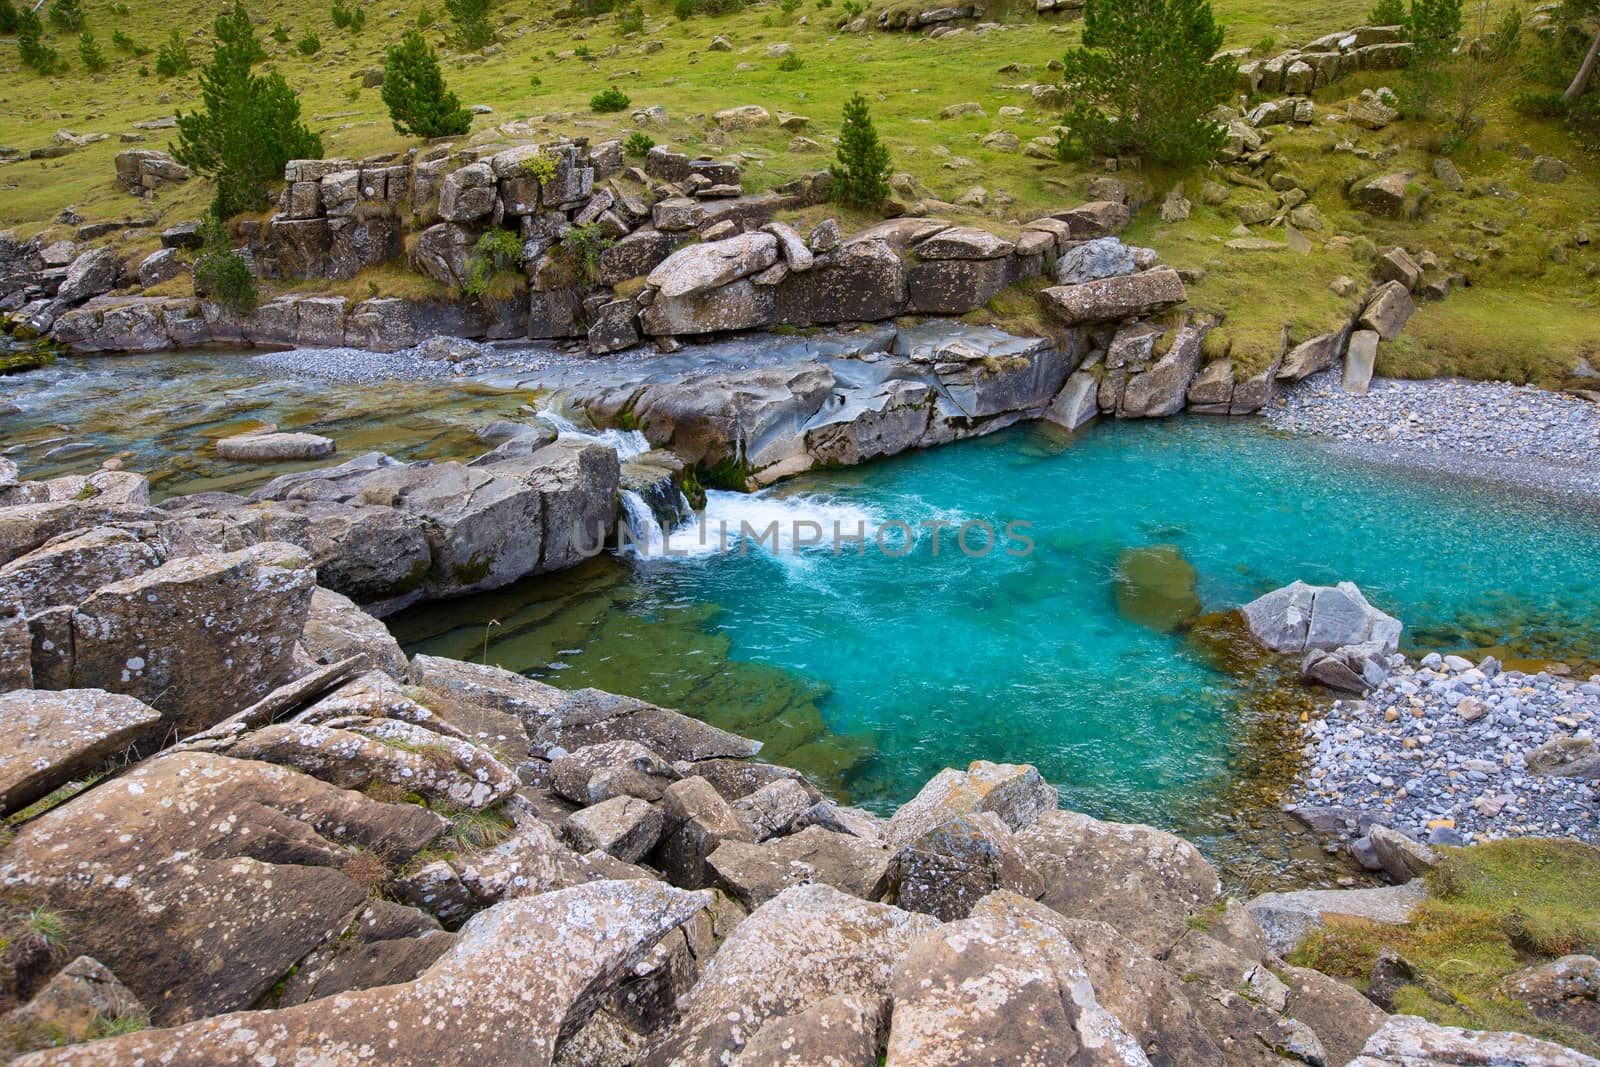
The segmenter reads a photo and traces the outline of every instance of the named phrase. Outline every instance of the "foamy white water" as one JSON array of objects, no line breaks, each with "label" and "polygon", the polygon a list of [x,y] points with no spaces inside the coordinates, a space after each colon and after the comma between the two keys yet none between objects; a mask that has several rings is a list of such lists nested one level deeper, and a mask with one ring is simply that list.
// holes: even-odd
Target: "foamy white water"
[{"label": "foamy white water", "polygon": [[615,429],[597,430],[581,427],[561,413],[551,409],[538,412],[537,417],[548,423],[561,435],[595,441],[606,445],[616,450],[620,462],[624,462],[650,450],[651,446],[642,432],[635,430],[623,430]]}]

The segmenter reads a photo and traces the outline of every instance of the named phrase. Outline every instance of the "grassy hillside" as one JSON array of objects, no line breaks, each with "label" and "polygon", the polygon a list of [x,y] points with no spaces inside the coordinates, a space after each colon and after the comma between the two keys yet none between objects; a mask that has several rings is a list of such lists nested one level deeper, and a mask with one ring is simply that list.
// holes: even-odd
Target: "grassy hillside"
[{"label": "grassy hillside", "polygon": [[[683,150],[745,157],[747,189],[758,189],[829,163],[843,100],[857,88],[866,93],[896,169],[916,180],[916,197],[953,201],[978,185],[988,191],[988,205],[972,214],[999,229],[1083,200],[1093,168],[994,150],[980,143],[991,130],[1009,130],[1023,142],[1048,133],[1059,116],[1034,106],[1026,85],[1052,79],[1046,65],[1078,41],[1081,23],[1024,11],[1007,17],[1005,29],[935,40],[903,33],[840,34],[841,4],[805,0],[792,13],[767,0],[731,16],[676,19],[665,2],[646,3],[646,32],[622,37],[614,17],[555,19],[544,5],[506,0],[493,13],[502,40],[485,53],[446,58],[445,75],[465,104],[493,108],[475,120],[474,140],[494,140],[498,124],[526,121],[538,135],[617,136],[636,129],[628,114],[596,115],[586,105],[593,92],[617,84],[637,108],[660,105],[670,121],[649,135]],[[1138,174],[1153,201],[1138,217],[1129,239],[1156,246],[1170,262],[1206,271],[1193,303],[1228,316],[1227,334],[1247,364],[1273,351],[1285,322],[1297,336],[1330,326],[1345,305],[1327,292],[1328,281],[1343,273],[1364,281],[1372,250],[1399,243],[1449,259],[1460,248],[1476,262],[1457,261],[1477,288],[1421,312],[1403,345],[1387,346],[1379,372],[1406,374],[1464,373],[1557,383],[1581,355],[1600,352],[1598,246],[1577,243],[1584,227],[1600,241],[1600,167],[1582,157],[1562,125],[1530,120],[1511,110],[1509,84],[1487,108],[1487,127],[1454,160],[1470,184],[1467,194],[1438,193],[1420,222],[1382,221],[1351,209],[1342,194],[1345,182],[1379,167],[1332,147],[1349,138],[1384,158],[1382,169],[1429,172],[1436,130],[1404,122],[1374,133],[1326,120],[1339,100],[1399,76],[1362,74],[1318,92],[1318,122],[1269,142],[1328,220],[1309,253],[1231,251],[1222,246],[1238,222],[1231,212],[1248,188],[1215,209],[1199,203],[1200,171],[1181,175],[1150,168]],[[46,79],[19,68],[14,40],[0,37],[0,144],[26,151],[49,143],[58,129],[112,136],[63,157],[0,165],[0,225],[28,234],[46,226],[69,204],[87,221],[156,214],[170,221],[196,215],[210,199],[205,182],[193,181],[145,204],[115,186],[111,161],[135,123],[196,105],[194,74],[167,80],[139,73],[155,64],[112,45],[113,31],[154,50],[174,27],[188,37],[197,63],[206,57],[215,4],[193,0],[85,0],[91,29],[114,64],[104,75],[85,73],[71,36],[55,35],[68,71]],[[305,113],[331,155],[366,156],[412,145],[393,131],[376,88],[363,88],[362,73],[382,67],[382,50],[425,10],[416,0],[366,5],[366,27],[355,34],[334,27],[329,6],[314,0],[264,0],[250,7],[274,62],[301,94]],[[1365,20],[1367,4],[1214,0],[1231,48],[1252,46],[1265,55]],[[791,152],[792,132],[773,127],[721,137],[710,114],[743,103],[807,115],[816,150]],[[1168,225],[1155,218],[1154,205],[1181,178],[1195,207],[1190,221]],[[1540,185],[1528,174],[1532,155],[1557,155],[1575,168],[1562,185]],[[352,293],[407,287],[404,271],[388,267],[356,281]],[[964,100],[980,103],[987,115],[940,120],[941,108]],[[767,49],[791,44],[805,65],[785,72]],[[309,31],[320,37],[321,49],[307,57],[295,45]],[[732,51],[707,50],[718,34],[730,38]],[[129,251],[155,246],[150,236],[133,238]],[[164,148],[169,134],[156,131],[144,143]],[[281,24],[287,44],[267,35]]]}]

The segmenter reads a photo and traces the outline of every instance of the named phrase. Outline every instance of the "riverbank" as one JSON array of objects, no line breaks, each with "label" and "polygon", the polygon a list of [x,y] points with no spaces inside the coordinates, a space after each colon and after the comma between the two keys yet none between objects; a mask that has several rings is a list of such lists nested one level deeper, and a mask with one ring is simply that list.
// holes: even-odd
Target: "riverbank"
[{"label": "riverbank", "polygon": [[1449,379],[1417,381],[1374,379],[1366,395],[1349,394],[1341,387],[1338,367],[1288,387],[1261,413],[1275,430],[1325,441],[1334,453],[1364,460],[1532,490],[1570,502],[1600,506],[1600,467],[1593,462],[1600,449],[1600,404],[1531,386]]}]

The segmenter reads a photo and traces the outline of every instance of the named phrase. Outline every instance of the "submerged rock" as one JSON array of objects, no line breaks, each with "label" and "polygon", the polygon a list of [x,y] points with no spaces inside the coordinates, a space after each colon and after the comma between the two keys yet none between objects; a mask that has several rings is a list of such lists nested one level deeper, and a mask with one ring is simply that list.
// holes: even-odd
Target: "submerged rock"
[{"label": "submerged rock", "polygon": [[1176,545],[1157,545],[1126,550],[1119,556],[1115,578],[1117,606],[1123,616],[1160,633],[1168,633],[1183,629],[1200,616],[1201,605],[1196,589],[1196,572]]}]

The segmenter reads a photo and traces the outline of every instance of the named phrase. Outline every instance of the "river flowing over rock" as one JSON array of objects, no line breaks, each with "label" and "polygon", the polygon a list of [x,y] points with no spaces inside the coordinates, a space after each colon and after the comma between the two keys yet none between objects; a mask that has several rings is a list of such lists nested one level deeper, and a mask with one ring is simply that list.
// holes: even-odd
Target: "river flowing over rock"
[{"label": "river flowing over rock", "polygon": [[[1032,766],[981,761],[941,772],[887,819],[837,804],[795,772],[755,761],[760,745],[663,707],[597,690],[563,690],[498,668],[419,654],[408,662],[374,618],[321,584],[367,548],[349,537],[290,544],[291,516],[341,508],[339,531],[388,513],[392,530],[417,529],[427,591],[439,594],[437,563],[530,534],[515,568],[557,564],[570,548],[539,515],[610,522],[618,488],[615,450],[566,436],[517,460],[407,467],[374,455],[277,479],[250,500],[209,496],[149,508],[138,490],[52,502],[41,483],[12,480],[25,502],[3,507],[6,679],[0,715],[13,731],[3,777],[8,810],[40,800],[0,849],[0,889],[14,906],[62,916],[55,958],[6,986],[19,1006],[10,1032],[23,1065],[279,1063],[760,1065],[1032,1063],[1155,1064],[1414,1063],[1418,1047],[1447,1064],[1470,1048],[1505,1048],[1521,1062],[1590,1066],[1582,1055],[1514,1034],[1471,1035],[1384,1013],[1348,986],[1279,958],[1310,931],[1340,921],[1406,922],[1423,894],[1420,880],[1392,889],[1283,893],[1236,901],[1195,846],[1170,832],[1060,810],[1057,792]],[[1394,864],[1429,864],[1429,851],[1373,828],[1373,841]],[[1584,973],[1582,961],[1518,979],[1523,998]],[[1366,639],[1392,641],[1398,624],[1369,608],[1347,620]],[[89,1041],[92,1019],[147,1017],[154,1027]],[[1327,628],[1310,593],[1301,647]],[[45,1022],[77,1044],[39,1048]],[[1559,775],[1575,760],[1529,758]]]}]

